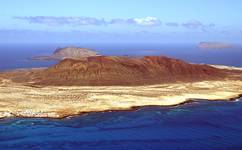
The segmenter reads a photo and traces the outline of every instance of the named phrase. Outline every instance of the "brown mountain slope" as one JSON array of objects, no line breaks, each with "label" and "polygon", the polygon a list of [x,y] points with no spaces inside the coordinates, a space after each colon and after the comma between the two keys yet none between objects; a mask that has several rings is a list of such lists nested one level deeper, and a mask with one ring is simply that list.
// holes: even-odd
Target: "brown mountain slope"
[{"label": "brown mountain slope", "polygon": [[27,81],[34,81],[36,85],[140,85],[155,84],[175,82],[182,81],[189,81],[211,80],[224,78],[226,74],[224,70],[215,68],[207,65],[203,65],[191,64],[183,61],[162,56],[149,56],[137,58],[131,57],[102,56],[101,56],[91,57],[82,60],[66,59],[52,67],[41,71],[33,71],[23,75]]}]

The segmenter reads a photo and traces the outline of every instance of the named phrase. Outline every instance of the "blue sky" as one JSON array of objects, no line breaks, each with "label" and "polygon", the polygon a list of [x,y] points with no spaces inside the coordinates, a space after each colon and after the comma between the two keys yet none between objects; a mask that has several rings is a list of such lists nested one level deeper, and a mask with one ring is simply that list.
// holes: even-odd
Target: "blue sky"
[{"label": "blue sky", "polygon": [[240,43],[242,42],[242,1],[240,0],[148,0],[35,0],[2,0],[0,7],[0,43],[54,43],[58,42],[75,43],[151,43],[194,43],[202,41],[218,41]]}]

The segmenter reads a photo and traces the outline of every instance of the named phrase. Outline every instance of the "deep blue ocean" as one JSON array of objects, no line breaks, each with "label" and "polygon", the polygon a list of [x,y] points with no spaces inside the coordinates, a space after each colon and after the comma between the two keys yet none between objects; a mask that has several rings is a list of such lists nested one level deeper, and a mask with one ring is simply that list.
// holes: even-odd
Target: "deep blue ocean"
[{"label": "deep blue ocean", "polygon": [[72,44],[74,45],[68,44],[0,44],[0,70],[7,70],[19,68],[47,67],[56,63],[55,61],[30,61],[29,59],[34,56],[44,55],[48,55],[52,54],[55,49],[60,47],[73,46],[77,46],[86,48],[90,48],[95,50],[101,54],[106,55],[133,56],[156,55],[163,55],[167,56],[182,59],[194,63],[199,63],[216,64],[234,66],[238,66],[242,67],[242,45],[236,45],[232,48],[224,49],[199,49],[196,45],[190,44]]},{"label": "deep blue ocean", "polygon": [[[10,150],[14,149],[19,150],[50,150],[54,149],[58,150],[67,149],[94,150],[242,150],[242,98],[235,101],[213,101],[199,100],[179,106],[173,107],[145,107],[130,111],[121,111],[111,112],[93,113],[62,119],[22,118],[12,118],[0,119],[0,150]],[[106,55],[133,55],[137,56],[146,55],[166,55],[172,57],[180,58],[193,63],[203,63],[227,65],[238,66],[242,66],[242,46],[237,46],[231,49],[215,50],[202,50],[193,45],[178,45],[154,44],[150,45],[140,44],[128,44],[124,45],[120,44],[87,44],[85,45],[76,45],[95,49],[99,52]],[[0,70],[9,70],[19,68],[48,67],[58,62],[53,61],[32,61],[28,59],[33,56],[51,54],[56,47],[68,46],[64,44],[23,44],[15,45],[5,44],[0,46]]]}]

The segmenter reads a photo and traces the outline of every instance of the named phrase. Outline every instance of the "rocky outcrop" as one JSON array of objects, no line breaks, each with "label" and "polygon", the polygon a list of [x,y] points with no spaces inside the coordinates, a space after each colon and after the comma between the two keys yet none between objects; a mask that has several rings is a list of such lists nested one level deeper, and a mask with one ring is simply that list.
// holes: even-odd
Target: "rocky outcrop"
[{"label": "rocky outcrop", "polygon": [[78,59],[83,58],[94,56],[98,56],[98,53],[96,51],[89,49],[83,48],[71,47],[68,47],[64,48],[59,48],[54,51],[54,53],[50,56],[37,56],[32,58],[32,59],[37,60],[62,60],[66,58]]}]

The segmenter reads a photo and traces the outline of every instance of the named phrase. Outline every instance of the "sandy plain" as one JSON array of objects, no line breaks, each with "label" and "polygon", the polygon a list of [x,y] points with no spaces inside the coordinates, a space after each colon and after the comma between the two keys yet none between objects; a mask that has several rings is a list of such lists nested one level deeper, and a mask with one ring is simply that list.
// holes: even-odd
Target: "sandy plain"
[{"label": "sandy plain", "polygon": [[222,81],[207,81],[188,83],[179,82],[181,83],[164,84],[141,86],[48,86],[42,87],[34,86],[30,86],[18,83],[15,83],[8,79],[0,78],[0,118],[9,117],[39,117],[60,118],[91,112],[111,111],[120,110],[127,110],[135,108],[133,107],[150,106],[170,106],[182,104],[194,99],[219,100],[228,100],[235,99],[241,96],[242,92],[242,80],[232,80],[226,79]]}]

